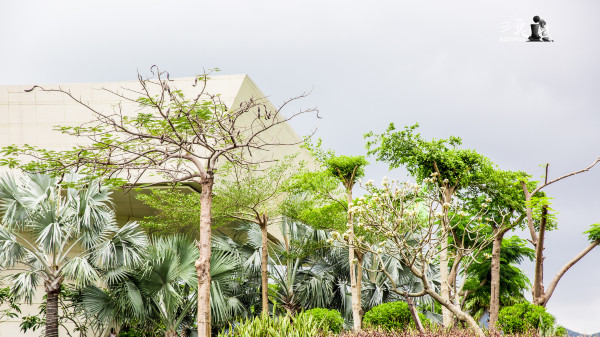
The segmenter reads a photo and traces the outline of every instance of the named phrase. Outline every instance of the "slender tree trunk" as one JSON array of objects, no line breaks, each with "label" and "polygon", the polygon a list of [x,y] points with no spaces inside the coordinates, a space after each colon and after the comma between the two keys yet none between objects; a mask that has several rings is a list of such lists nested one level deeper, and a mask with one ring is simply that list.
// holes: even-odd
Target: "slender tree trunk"
[{"label": "slender tree trunk", "polygon": [[[356,332],[361,330],[361,314],[360,316],[361,302],[360,291],[358,288],[357,280],[358,276],[356,270],[354,260],[355,258],[353,236],[354,238],[353,215],[348,211],[348,227],[350,231],[349,242],[349,256],[350,276],[351,288],[352,306],[353,328]],[[353,200],[352,195],[352,187],[347,188],[347,194],[348,210],[352,205]]]},{"label": "slender tree trunk", "polygon": [[[443,233],[441,239],[440,266],[440,293],[441,297],[450,302],[450,290],[448,276],[448,240],[447,233]],[[442,305],[443,326],[447,328],[452,326],[453,320],[452,312],[448,309]]]},{"label": "slender tree trunk", "polygon": [[490,331],[495,332],[496,330],[496,323],[498,319],[499,307],[500,306],[499,301],[500,275],[500,261],[501,245],[505,231],[501,231],[497,228],[494,228],[495,237],[493,243],[492,249],[491,272],[491,282],[490,305],[489,327]]},{"label": "slender tree trunk", "polygon": [[47,305],[46,310],[46,314],[45,337],[58,337],[58,330],[59,326],[58,319],[59,296],[60,290],[60,284],[56,285],[50,285],[50,284],[46,287]]},{"label": "slender tree trunk", "polygon": [[207,337],[211,336],[210,292],[210,285],[211,281],[210,272],[211,242],[211,228],[212,220],[211,216],[212,196],[212,191],[214,180],[213,172],[209,172],[209,177],[202,180],[201,203],[200,237],[198,244],[200,255],[199,259],[195,263],[198,279],[198,337]]},{"label": "slender tree trunk", "polygon": [[364,255],[361,253],[355,252],[355,253],[357,260],[357,277],[356,281],[358,293],[359,313],[361,324],[362,320],[364,313],[362,309],[362,285],[363,265]]},{"label": "slender tree trunk", "polygon": [[267,271],[268,263],[268,230],[267,232],[268,216],[265,214],[263,214],[260,220],[262,250],[261,263],[261,284],[262,306],[262,314],[268,314],[269,310],[268,305],[268,269]]},{"label": "slender tree trunk", "polygon": [[418,312],[416,309],[413,298],[408,296],[405,296],[408,306],[411,315],[416,327],[420,334],[424,334],[425,332],[424,328],[418,314]]},{"label": "slender tree trunk", "polygon": [[[449,302],[452,302],[450,295],[449,273],[448,266],[449,268],[448,234],[447,227],[449,226],[448,213],[447,209],[444,209],[443,222],[444,230],[442,231],[440,249],[441,247],[440,258],[440,296]],[[444,306],[442,306],[443,325],[446,329],[452,326],[454,320],[452,312]],[[444,194],[444,203],[451,203],[451,197],[447,188]]]},{"label": "slender tree trunk", "polygon": [[542,211],[539,232],[538,239],[536,243],[536,250],[535,269],[534,282],[532,292],[532,296],[533,304],[538,305],[543,305],[544,301],[543,270],[543,262],[544,258],[543,253],[544,248],[545,230],[547,219],[547,207],[543,205]]}]

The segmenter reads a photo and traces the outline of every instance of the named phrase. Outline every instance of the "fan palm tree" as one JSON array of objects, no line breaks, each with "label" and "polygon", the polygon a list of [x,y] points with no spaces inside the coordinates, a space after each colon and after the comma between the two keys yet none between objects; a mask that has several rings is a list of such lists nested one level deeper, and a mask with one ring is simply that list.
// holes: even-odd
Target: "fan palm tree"
[{"label": "fan palm tree", "polygon": [[193,241],[182,236],[159,237],[152,241],[144,255],[143,262],[137,268],[124,271],[118,276],[109,278],[106,286],[107,292],[95,285],[90,285],[83,290],[81,304],[86,312],[98,318],[98,321],[106,325],[112,324],[119,325],[127,321],[142,321],[159,328],[166,337],[175,336],[181,323],[190,311],[196,300],[197,294],[194,290],[196,283],[196,278],[194,262],[198,257],[198,252],[193,245]]},{"label": "fan palm tree", "polygon": [[[0,179],[0,210],[3,214],[0,230],[0,268],[15,271],[10,276],[12,286],[11,290],[18,298],[24,298],[27,303],[31,303],[36,289],[42,284],[46,293],[47,301],[45,336],[53,337],[58,336],[58,308],[61,285],[65,282],[72,282],[78,286],[85,286],[99,280],[98,268],[111,268],[132,267],[141,261],[140,254],[147,242],[146,236],[135,223],[129,223],[122,227],[116,225],[113,211],[110,206],[108,189],[101,187],[97,181],[93,181],[80,188],[63,187],[58,179],[45,175],[28,175],[17,178],[12,175],[3,175]],[[75,187],[80,180],[77,175],[68,175],[63,181]]]},{"label": "fan palm tree", "polygon": [[[140,322],[138,326],[146,330],[158,331],[169,337],[177,336],[178,331],[183,330],[186,321],[194,321],[189,318],[195,316],[194,305],[197,301],[197,278],[194,264],[198,257],[198,251],[195,247],[193,240],[181,235],[154,238],[146,251],[142,264],[134,269],[124,270],[119,276],[111,277],[104,290],[96,285],[90,285],[83,290],[81,304],[87,313],[96,317],[101,324],[119,326],[125,323]],[[234,252],[220,249],[224,239],[214,238],[211,259],[211,317],[216,326],[236,316],[243,316],[244,308],[233,294],[234,283],[239,279],[240,261]]]}]

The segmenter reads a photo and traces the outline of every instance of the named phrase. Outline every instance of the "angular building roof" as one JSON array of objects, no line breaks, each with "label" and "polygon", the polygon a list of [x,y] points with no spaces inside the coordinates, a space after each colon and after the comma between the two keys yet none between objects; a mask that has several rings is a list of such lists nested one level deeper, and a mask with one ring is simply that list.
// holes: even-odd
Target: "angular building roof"
[{"label": "angular building roof", "polygon": [[[52,150],[61,150],[70,149],[83,139],[64,134],[54,130],[54,126],[76,126],[90,121],[93,116],[90,111],[63,93],[37,90],[26,92],[34,85],[20,85],[10,86],[2,85],[0,89],[0,147],[14,144],[19,145],[27,144]],[[75,97],[96,109],[110,111],[120,104],[124,111],[135,111],[140,109],[137,103],[121,99],[109,91],[131,92],[140,88],[139,81],[92,83],[57,84],[41,85],[46,89],[62,89],[68,91]],[[263,100],[269,109],[275,108],[248,75],[244,74],[211,76],[206,85],[206,92],[219,95],[221,100],[229,107],[234,107],[251,98]],[[135,198],[135,191],[127,194],[115,193],[114,198],[118,217],[120,221],[139,218],[151,213],[150,209]],[[270,130],[268,136],[286,143],[297,142],[301,139],[287,123],[283,123],[277,128]],[[200,90],[194,86],[195,77],[172,79],[171,86],[180,90],[187,97],[191,97]],[[310,155],[298,146],[286,146],[274,150],[273,157],[280,158],[287,154],[300,153],[299,159],[312,162]],[[147,175],[141,183],[156,183],[161,178]],[[0,173],[9,170],[5,167],[0,167]],[[199,187],[190,186],[193,190]]]}]

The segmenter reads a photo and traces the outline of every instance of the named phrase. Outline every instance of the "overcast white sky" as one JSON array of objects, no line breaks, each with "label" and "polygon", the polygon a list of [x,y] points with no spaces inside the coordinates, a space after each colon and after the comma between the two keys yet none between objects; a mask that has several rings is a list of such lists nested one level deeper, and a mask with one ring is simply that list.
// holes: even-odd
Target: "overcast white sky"
[{"label": "overcast white sky", "polygon": [[[0,0],[0,84],[29,84],[134,80],[138,69],[144,74],[154,63],[178,78],[200,74],[203,68],[221,67],[223,74],[247,73],[275,104],[303,91],[313,90],[302,105],[319,107],[323,120],[308,119],[292,124],[299,134],[307,134],[315,125],[325,144],[341,154],[364,154],[363,134],[371,130],[381,133],[391,121],[400,127],[418,122],[425,137],[445,138],[452,134],[463,138],[465,146],[486,155],[504,169],[527,171],[537,178],[544,173],[539,165],[549,162],[551,178],[586,166],[600,155],[600,99],[598,81],[600,77],[600,39],[597,26],[600,0],[573,0],[517,1],[513,0],[409,1],[112,1],[20,1]],[[554,207],[559,211],[560,229],[547,235],[546,282],[587,243],[583,231],[591,224],[600,221],[600,166],[592,171],[560,183],[547,190],[555,199]],[[594,250],[564,276],[547,307],[565,327],[585,333],[600,332],[600,248]],[[501,42],[518,36],[520,22],[526,35],[533,14],[546,19],[556,43]],[[374,164],[367,172],[368,178],[406,178],[403,172],[387,172],[386,165]],[[532,278],[532,264],[522,266]]]}]

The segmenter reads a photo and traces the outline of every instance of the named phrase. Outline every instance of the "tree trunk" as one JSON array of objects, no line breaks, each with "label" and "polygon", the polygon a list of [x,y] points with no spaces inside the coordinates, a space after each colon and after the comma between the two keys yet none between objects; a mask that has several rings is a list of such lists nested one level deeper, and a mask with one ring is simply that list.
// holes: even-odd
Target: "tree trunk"
[{"label": "tree trunk", "polygon": [[[359,277],[356,272],[354,260],[355,256],[354,249],[354,240],[353,215],[348,211],[348,227],[350,231],[350,235],[348,240],[349,254],[350,277],[351,287],[352,307],[353,327],[354,331],[361,331],[361,314],[360,316],[361,303],[360,290],[358,289],[357,278]],[[352,206],[353,199],[352,198],[352,187],[347,188],[347,195],[348,209]]]},{"label": "tree trunk", "polygon": [[167,330],[169,331],[165,331],[164,336],[167,337],[178,337],[178,335],[176,331],[174,330]]},{"label": "tree trunk", "polygon": [[198,337],[211,337],[210,294],[210,285],[211,281],[210,272],[211,242],[211,228],[212,220],[211,216],[212,196],[212,191],[214,180],[213,172],[209,172],[209,177],[202,180],[201,203],[200,236],[198,244],[200,255],[199,259],[195,263],[198,279]]},{"label": "tree trunk", "polygon": [[532,300],[533,304],[543,306],[544,302],[543,269],[543,262],[544,258],[543,255],[545,234],[545,230],[547,219],[547,207],[543,205],[542,210],[539,232],[538,239],[535,246],[536,250],[534,282],[532,292]]},{"label": "tree trunk", "polygon": [[[425,287],[425,292],[441,304],[442,308],[446,308],[450,313],[455,315],[460,321],[466,322],[472,331],[479,337],[484,337],[486,336],[482,329],[475,320],[472,316],[462,311],[460,308],[449,301],[443,298],[436,292],[427,285]],[[427,281],[425,277],[421,277],[425,286]]]},{"label": "tree trunk", "polygon": [[[440,246],[441,250],[440,255],[440,296],[449,302],[452,302],[450,295],[449,272],[448,268],[449,264],[448,239],[448,233],[447,228],[449,225],[448,213],[447,209],[444,209],[443,219],[442,219],[444,228],[440,240]],[[452,326],[454,320],[452,312],[446,307],[442,306],[443,325],[446,329]],[[444,203],[451,203],[451,197],[447,188],[444,194]]]},{"label": "tree trunk", "polygon": [[357,277],[356,281],[358,293],[359,313],[360,319],[361,324],[362,320],[364,313],[362,309],[362,283],[363,267],[363,263],[364,255],[361,253],[355,252],[355,255],[357,259]]},{"label": "tree trunk", "polygon": [[496,327],[495,325],[498,319],[499,307],[500,306],[499,301],[500,273],[500,261],[501,245],[505,231],[501,231],[497,228],[494,228],[494,234],[496,235],[494,239],[492,249],[491,272],[491,282],[490,305],[489,328],[491,332],[496,332]]},{"label": "tree trunk", "polygon": [[58,337],[58,330],[59,326],[58,319],[59,296],[60,290],[60,283],[58,286],[54,286],[48,285],[46,288],[47,301],[46,314],[45,337]]},{"label": "tree trunk", "polygon": [[424,334],[426,332],[425,331],[421,322],[417,311],[415,307],[413,298],[408,296],[405,296],[411,315],[416,327],[420,334]]},{"label": "tree trunk", "polygon": [[268,232],[267,230],[268,218],[266,214],[263,214],[260,220],[262,250],[261,265],[261,284],[262,306],[262,314],[268,314],[269,310],[268,303],[268,269],[267,271],[268,263]]},{"label": "tree trunk", "polygon": [[[448,239],[447,234],[445,231],[442,235],[441,240],[440,265],[440,293],[441,297],[450,302],[450,289],[448,279]],[[452,312],[444,306],[442,307],[443,325],[446,329],[452,326],[453,320]]]}]

